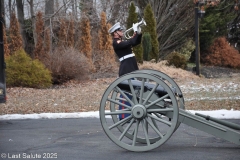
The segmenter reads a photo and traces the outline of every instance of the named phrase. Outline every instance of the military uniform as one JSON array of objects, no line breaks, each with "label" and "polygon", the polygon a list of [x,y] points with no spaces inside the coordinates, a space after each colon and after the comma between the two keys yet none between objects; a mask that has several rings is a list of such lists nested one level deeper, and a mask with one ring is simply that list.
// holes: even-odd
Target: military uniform
[{"label": "military uniform", "polygon": [[[139,69],[137,63],[137,61],[135,55],[132,51],[132,47],[133,47],[141,43],[142,34],[140,34],[137,32],[135,32],[135,35],[131,38],[129,40],[123,41],[122,42],[122,38],[114,38],[113,41],[113,46],[114,50],[118,57],[120,62],[119,73],[119,77],[123,75],[134,71]],[[122,30],[122,29],[119,22],[112,26],[108,31],[110,34],[116,31]],[[119,120],[123,119],[129,116],[130,114],[118,114]],[[120,100],[119,102],[126,105],[131,106],[130,103],[124,100]],[[119,110],[125,109],[125,107],[121,105],[119,105]],[[125,94],[129,97],[127,98],[132,99],[132,96],[126,93]],[[121,94],[120,97],[120,98],[124,98]]]},{"label": "military uniform", "polygon": [[[132,47],[133,47],[141,43],[141,40],[142,34],[135,33],[137,34],[132,38],[126,41],[116,42],[120,39],[114,39],[113,42],[113,47],[115,52],[120,60],[119,76],[121,76],[125,74],[139,69],[137,63],[136,59],[132,51]],[[130,55],[129,57],[127,56]]]}]

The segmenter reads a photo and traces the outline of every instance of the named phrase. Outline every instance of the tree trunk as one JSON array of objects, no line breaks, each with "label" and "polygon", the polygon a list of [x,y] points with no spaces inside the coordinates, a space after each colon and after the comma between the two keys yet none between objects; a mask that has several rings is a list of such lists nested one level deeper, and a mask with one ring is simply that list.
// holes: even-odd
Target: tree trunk
[{"label": "tree trunk", "polygon": [[52,50],[52,33],[51,35],[52,31],[52,25],[51,21],[53,20],[54,8],[54,0],[45,0],[45,22],[44,27],[45,25],[45,30],[49,29],[50,30],[49,34],[50,33],[49,37],[50,39],[49,41],[50,45],[49,43],[50,53]]},{"label": "tree trunk", "polygon": [[22,36],[23,42],[23,46],[26,51],[27,38],[26,40],[26,34],[24,22],[24,11],[23,4],[22,0],[17,0],[16,3],[17,5],[17,9],[18,21],[20,25],[20,31]]},{"label": "tree trunk", "polygon": [[[5,5],[4,0],[2,0],[0,1],[1,5],[1,12],[3,13],[1,13],[4,20],[4,22],[6,22],[5,15]],[[6,26],[6,24],[3,25]]]},{"label": "tree trunk", "polygon": [[33,32],[34,44],[36,47],[37,41],[36,27],[35,23],[36,25],[36,17],[35,16],[33,6],[34,8],[33,4],[33,0],[28,0],[28,2],[30,6],[31,21],[32,21]]},{"label": "tree trunk", "polygon": [[54,0],[45,0],[45,27],[49,27],[50,25],[51,20],[50,20],[52,17],[54,13]]},{"label": "tree trunk", "polygon": [[72,12],[72,16],[75,17],[75,0],[71,0]]},{"label": "tree trunk", "polygon": [[78,4],[77,0],[75,0],[75,17],[76,21],[78,18],[78,14],[77,16],[78,12],[77,14],[78,10],[78,6],[77,2]]},{"label": "tree trunk", "polygon": [[8,1],[9,11],[10,18],[11,20],[12,12],[12,1],[10,0]]},{"label": "tree trunk", "polygon": [[67,12],[67,8],[66,4],[67,4],[65,0],[63,0],[64,8],[65,13],[64,11],[65,14]]}]

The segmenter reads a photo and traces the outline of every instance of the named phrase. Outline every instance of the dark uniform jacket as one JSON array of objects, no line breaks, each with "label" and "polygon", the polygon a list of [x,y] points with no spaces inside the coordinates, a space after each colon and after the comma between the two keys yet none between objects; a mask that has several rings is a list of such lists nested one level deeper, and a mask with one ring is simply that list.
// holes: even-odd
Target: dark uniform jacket
[{"label": "dark uniform jacket", "polygon": [[[122,41],[119,43],[116,42],[120,39],[114,39],[113,42],[113,46],[114,50],[117,55],[119,59],[129,54],[133,53],[131,48],[141,43],[141,40],[142,34],[135,33],[137,34],[132,38],[126,41]],[[119,77],[123,75],[139,69],[137,63],[135,56],[133,57],[132,57],[125,59],[120,62],[119,75]]]}]

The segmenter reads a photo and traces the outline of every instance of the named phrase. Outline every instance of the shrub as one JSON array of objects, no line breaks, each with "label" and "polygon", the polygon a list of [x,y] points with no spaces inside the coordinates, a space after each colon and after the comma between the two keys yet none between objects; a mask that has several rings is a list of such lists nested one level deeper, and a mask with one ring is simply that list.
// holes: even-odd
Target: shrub
[{"label": "shrub", "polygon": [[237,68],[240,69],[240,56],[239,51],[229,45],[225,37],[221,37],[221,38],[216,39],[211,47],[205,52],[201,58],[201,61],[206,64],[209,65],[211,65],[223,67]]},{"label": "shrub", "polygon": [[150,60],[149,59],[149,54],[152,49],[151,38],[150,34],[147,32],[148,33],[144,33],[142,39],[143,53],[143,59],[146,61]]},{"label": "shrub", "polygon": [[147,58],[151,59],[155,59],[157,63],[159,59],[159,47],[156,25],[156,20],[154,16],[153,10],[150,4],[149,4],[145,7],[144,12],[144,20],[145,20],[147,25],[142,28],[143,29],[143,33],[146,32],[148,32],[151,36],[151,41],[152,49],[150,53],[149,52],[149,57]]},{"label": "shrub", "polygon": [[167,59],[168,63],[166,64],[170,66],[172,65],[176,67],[176,68],[180,68],[185,69],[187,66],[187,61],[184,55],[181,54],[177,52],[173,52],[169,54],[166,59]]},{"label": "shrub", "polygon": [[10,54],[12,54],[16,51],[21,49],[23,46],[22,37],[20,33],[20,28],[19,23],[16,17],[16,15],[17,14],[13,13],[10,19],[10,26],[9,30],[10,34],[9,37],[10,39],[9,43],[10,42],[9,44]]},{"label": "shrub", "polygon": [[179,52],[184,55],[187,61],[190,59],[191,55],[191,54],[195,49],[195,45],[193,40],[191,39],[187,41],[186,42],[182,47]]},{"label": "shrub", "polygon": [[49,55],[50,59],[50,61],[49,59],[50,64],[46,64],[52,73],[54,83],[59,84],[66,82],[70,80],[77,79],[79,80],[88,79],[91,67],[91,65],[87,58],[83,54],[72,48],[68,48],[60,47],[55,49],[53,53]]},{"label": "shrub", "polygon": [[105,50],[99,51],[101,50],[97,50],[93,52],[93,62],[96,69],[96,71],[92,74],[92,78],[96,79],[97,78],[108,78],[114,76],[116,76],[118,71],[119,64],[120,63],[115,60],[115,55],[112,54],[111,50]]},{"label": "shrub", "polygon": [[44,43],[43,39],[44,31],[44,24],[42,12],[39,11],[36,16],[36,31],[37,41],[36,45],[34,49],[34,58],[36,59],[43,60],[43,57],[46,57],[46,54],[44,50]]},{"label": "shrub", "polygon": [[23,87],[42,88],[46,88],[51,86],[52,85],[51,80],[51,74],[49,70],[45,68],[45,66],[38,60],[32,60],[26,53],[23,49],[17,51],[12,55],[6,58],[6,62],[7,66],[6,71],[6,82],[8,86],[13,87]]}]

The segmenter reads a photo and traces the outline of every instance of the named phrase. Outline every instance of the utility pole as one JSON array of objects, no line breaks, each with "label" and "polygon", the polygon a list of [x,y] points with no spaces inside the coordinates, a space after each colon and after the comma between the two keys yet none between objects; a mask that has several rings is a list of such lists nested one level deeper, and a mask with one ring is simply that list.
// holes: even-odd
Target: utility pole
[{"label": "utility pole", "polygon": [[2,3],[0,3],[0,103],[5,103],[6,101],[6,89],[5,74],[5,70],[6,66],[4,60],[4,50],[3,33],[3,29],[4,21],[2,7]]}]

